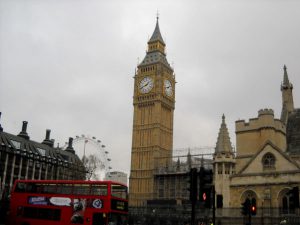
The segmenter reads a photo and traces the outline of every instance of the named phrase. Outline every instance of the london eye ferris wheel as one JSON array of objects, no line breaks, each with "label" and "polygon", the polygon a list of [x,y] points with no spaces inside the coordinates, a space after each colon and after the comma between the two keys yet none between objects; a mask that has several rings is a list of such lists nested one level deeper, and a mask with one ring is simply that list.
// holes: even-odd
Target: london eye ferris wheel
[{"label": "london eye ferris wheel", "polygon": [[[111,159],[105,145],[102,142],[102,141],[93,136],[85,135],[83,134],[79,136],[75,136],[73,139],[73,147],[75,151],[75,152],[79,157],[81,160],[86,159],[92,156],[96,157],[96,158],[99,163],[97,168],[95,172],[101,180],[103,180],[107,173],[111,172],[112,169],[111,164]],[[67,146],[67,142],[63,147],[64,150]]]}]

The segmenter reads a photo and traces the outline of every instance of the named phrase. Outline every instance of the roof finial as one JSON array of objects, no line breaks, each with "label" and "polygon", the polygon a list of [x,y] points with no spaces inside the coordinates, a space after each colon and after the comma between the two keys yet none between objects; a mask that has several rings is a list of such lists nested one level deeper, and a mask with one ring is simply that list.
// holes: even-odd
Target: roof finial
[{"label": "roof finial", "polygon": [[159,17],[159,11],[157,9],[157,12],[156,17],[158,23]]}]

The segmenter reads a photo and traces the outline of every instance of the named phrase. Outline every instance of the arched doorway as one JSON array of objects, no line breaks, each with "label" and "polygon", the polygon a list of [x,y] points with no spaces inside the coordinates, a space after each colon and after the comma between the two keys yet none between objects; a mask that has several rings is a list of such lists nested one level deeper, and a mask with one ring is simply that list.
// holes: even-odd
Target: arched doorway
[{"label": "arched doorway", "polygon": [[256,205],[257,201],[257,196],[255,192],[251,190],[248,190],[244,192],[241,197],[241,204],[245,202],[247,199],[251,202],[253,201]]}]

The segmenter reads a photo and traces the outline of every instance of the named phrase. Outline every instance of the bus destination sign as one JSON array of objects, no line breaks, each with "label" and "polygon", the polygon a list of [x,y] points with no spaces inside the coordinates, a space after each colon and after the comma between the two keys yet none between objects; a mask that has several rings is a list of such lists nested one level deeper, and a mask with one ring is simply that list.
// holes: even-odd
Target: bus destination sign
[{"label": "bus destination sign", "polygon": [[111,209],[113,210],[124,211],[128,211],[128,202],[114,199],[112,199],[111,202]]}]

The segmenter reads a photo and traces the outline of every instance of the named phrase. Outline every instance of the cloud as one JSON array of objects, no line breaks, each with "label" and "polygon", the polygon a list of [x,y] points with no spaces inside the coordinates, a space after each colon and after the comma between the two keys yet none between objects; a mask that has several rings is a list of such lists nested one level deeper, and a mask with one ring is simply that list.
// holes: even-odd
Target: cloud
[{"label": "cloud", "polygon": [[300,3],[293,1],[213,1],[140,1],[120,1],[46,0],[42,1],[30,0],[24,1],[12,0],[0,2],[0,109],[2,113],[1,125],[8,132],[18,135],[23,120],[29,120],[28,131],[33,140],[43,141],[46,128],[52,129],[52,137],[63,146],[68,137],[82,134],[95,136],[103,142],[111,155],[113,169],[129,172],[130,161],[133,109],[133,76],[138,61],[144,58],[148,39],[154,30],[157,10],[160,15],[159,21],[162,34],[167,46],[167,59],[174,66],[176,77],[176,103],[174,117],[174,149],[195,146],[215,146],[221,121],[221,115],[225,114],[232,141],[235,145],[234,122],[239,119],[247,119],[257,116],[257,111],[262,108],[274,108],[276,117],[280,117],[281,105],[280,83],[283,77],[283,64],[287,64],[290,81],[294,84],[294,105],[299,106],[300,87],[296,87],[299,82],[300,37],[298,8]]}]

